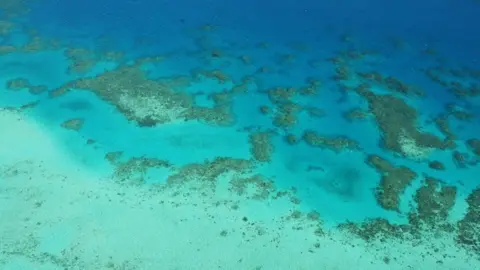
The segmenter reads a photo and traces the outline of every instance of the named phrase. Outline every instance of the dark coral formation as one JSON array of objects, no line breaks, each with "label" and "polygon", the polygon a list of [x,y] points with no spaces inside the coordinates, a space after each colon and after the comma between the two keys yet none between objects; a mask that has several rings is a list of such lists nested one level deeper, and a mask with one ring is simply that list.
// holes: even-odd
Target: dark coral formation
[{"label": "dark coral formation", "polygon": [[114,165],[118,163],[119,162],[121,157],[123,156],[123,152],[121,151],[118,151],[114,152],[108,152],[105,156],[104,158],[109,162]]},{"label": "dark coral formation", "polygon": [[412,107],[407,104],[404,100],[391,95],[377,95],[369,91],[369,85],[363,84],[354,90],[366,99],[369,103],[370,112],[374,115],[383,135],[383,143],[386,148],[397,153],[408,156],[409,154],[402,144],[402,139],[413,140],[415,148],[424,149],[445,149],[446,145],[445,141],[430,133],[420,131],[417,127],[417,111]]},{"label": "dark coral formation", "polygon": [[273,121],[273,125],[280,128],[288,128],[292,127],[297,124],[297,116],[291,113],[277,113],[274,117]]},{"label": "dark coral formation", "polygon": [[193,98],[186,94],[179,92],[175,92],[166,85],[156,81],[148,79],[143,71],[138,66],[122,66],[115,70],[105,72],[93,78],[82,78],[74,82],[72,87],[77,88],[91,90],[105,100],[113,104],[130,119],[135,121],[144,126],[152,126],[152,125],[170,122],[178,119],[185,118],[188,109],[192,107],[193,102]]},{"label": "dark coral formation", "polygon": [[362,149],[361,148],[358,142],[346,136],[335,136],[337,137],[319,135],[314,131],[310,130],[306,130],[303,135],[304,141],[309,145],[315,147],[323,148],[332,150],[338,153],[347,150],[353,150],[357,151]]},{"label": "dark coral formation", "polygon": [[116,167],[113,177],[117,182],[125,184],[143,184],[145,181],[145,175],[148,170],[152,168],[170,168],[171,166],[170,162],[154,158],[140,157],[133,157],[124,162],[120,162]]},{"label": "dark coral formation", "polygon": [[30,109],[36,107],[39,103],[40,105],[40,101],[38,100],[36,101],[35,101],[24,104],[19,107],[19,110],[25,110]]},{"label": "dark coral formation", "polygon": [[451,115],[457,119],[457,120],[464,121],[470,121],[472,120],[476,117],[474,113],[469,112],[465,109],[460,107],[457,105],[453,103],[446,104],[446,111],[447,111],[449,115]]},{"label": "dark coral formation", "polygon": [[200,185],[191,188],[215,188],[218,177],[226,173],[233,172],[234,176],[231,181],[231,190],[235,190],[238,193],[243,193],[249,185],[255,185],[258,192],[254,194],[257,199],[264,198],[275,190],[273,182],[259,175],[248,176],[256,166],[252,160],[240,159],[225,157],[217,157],[212,160],[206,160],[202,163],[191,163],[175,169],[173,164],[166,160],[146,157],[134,157],[126,158],[121,150],[116,152],[110,152],[105,155],[105,159],[116,168],[112,177],[118,182],[124,184],[140,184],[145,182],[145,176],[148,170],[154,168],[166,168],[174,171],[167,179],[166,184],[170,186],[181,185],[188,183],[196,183]]},{"label": "dark coral formation", "polygon": [[269,131],[261,131],[257,132],[251,133],[249,137],[250,151],[254,159],[260,162],[267,162],[271,161],[271,157],[275,149],[271,139],[274,134]]},{"label": "dark coral formation", "polygon": [[272,124],[276,127],[287,130],[295,126],[298,122],[298,114],[304,110],[310,117],[316,118],[320,118],[326,115],[325,111],[320,108],[313,106],[304,106],[295,102],[293,99],[299,95],[316,95],[316,92],[320,85],[320,82],[314,79],[307,79],[308,86],[299,90],[294,87],[276,87],[263,91],[258,91],[261,93],[266,93],[268,97],[274,106],[272,110],[265,106],[260,107],[260,112],[263,114],[269,114],[271,110],[273,114]]},{"label": "dark coral formation", "polygon": [[362,120],[367,119],[370,115],[367,111],[360,108],[354,108],[344,113],[343,116],[348,122],[352,122],[356,120]]},{"label": "dark coral formation", "polygon": [[473,97],[480,96],[480,89],[479,78],[470,70],[464,70],[446,69],[442,67],[433,67],[425,70],[425,74],[433,81],[446,88],[454,95],[459,98],[468,98]]},{"label": "dark coral formation", "polygon": [[318,94],[321,86],[321,82],[317,79],[311,78],[307,78],[306,81],[307,85],[302,87],[300,87],[298,91],[300,95],[305,96],[313,96]]},{"label": "dark coral formation", "polygon": [[273,125],[277,127],[286,129],[287,128],[293,127],[297,122],[298,114],[301,110],[302,109],[298,104],[291,102],[283,102],[278,104],[277,105],[277,109],[273,119]]},{"label": "dark coral formation", "polygon": [[264,106],[260,106],[259,109],[260,113],[264,115],[268,115],[271,111],[271,108],[269,106],[263,105]]},{"label": "dark coral formation", "polygon": [[41,102],[39,101],[34,101],[22,105],[18,107],[14,106],[4,106],[0,107],[0,111],[6,111],[17,112],[24,111],[35,107]]},{"label": "dark coral formation", "polygon": [[78,131],[83,127],[85,120],[82,118],[74,118],[76,119],[71,119],[64,122],[61,125],[63,128],[71,130]]},{"label": "dark coral formation", "polygon": [[425,94],[418,88],[407,84],[396,78],[392,76],[385,76],[377,72],[359,72],[357,74],[368,82],[379,84],[383,88],[395,93],[398,93],[404,95],[424,96]]},{"label": "dark coral formation", "polygon": [[192,181],[197,182],[206,187],[215,187],[218,177],[225,173],[232,172],[240,176],[250,173],[255,167],[255,163],[251,160],[239,159],[227,157],[218,157],[212,160],[207,160],[202,163],[196,163],[188,164],[178,169],[176,173],[168,177],[167,182],[168,185],[181,185]]},{"label": "dark coral formation", "polygon": [[285,141],[290,145],[294,145],[298,143],[299,141],[299,139],[293,134],[287,134],[285,137]]},{"label": "dark coral formation", "polygon": [[[0,20],[0,35],[2,38],[2,44],[0,44],[0,55],[6,55],[12,53],[29,53],[50,50],[57,50],[61,48],[59,42],[53,39],[48,39],[42,36],[38,36],[35,30],[29,29],[26,32],[23,24],[18,23],[17,16],[28,13],[30,9],[27,5],[27,1],[8,0],[0,2],[0,15],[4,20]],[[16,38],[11,38],[13,33],[19,30],[23,32],[27,35],[28,40],[22,44],[15,42],[11,42]]]},{"label": "dark coral formation", "polygon": [[468,139],[466,142],[467,145],[475,155],[480,156],[480,139]]},{"label": "dark coral formation", "polygon": [[458,151],[454,151],[452,154],[452,156],[453,160],[457,167],[458,168],[465,168],[466,166],[466,155]]},{"label": "dark coral formation", "polygon": [[417,176],[415,172],[408,168],[403,166],[399,167],[395,167],[388,161],[376,155],[370,155],[367,160],[368,164],[375,168],[381,175],[381,179],[376,191],[376,198],[379,205],[385,209],[400,212],[400,198],[405,190]]},{"label": "dark coral formation", "polygon": [[221,92],[213,94],[209,96],[214,102],[214,106],[212,108],[208,107],[203,107],[194,105],[182,114],[185,120],[198,120],[208,124],[223,126],[229,126],[234,124],[235,118],[231,106],[233,101],[233,97],[234,93],[226,90]]},{"label": "dark coral formation", "polygon": [[194,101],[194,96],[183,91],[175,89],[190,83],[190,81],[183,78],[173,78],[169,80],[160,80],[150,79],[141,68],[140,64],[121,66],[114,70],[105,72],[91,78],[82,78],[68,83],[54,90],[49,94],[52,98],[66,93],[71,89],[85,89],[93,92],[103,99],[112,104],[129,119],[136,122],[141,126],[150,126],[177,121],[199,120],[209,124],[222,125],[230,125],[234,123],[234,118],[231,108],[231,92],[222,92],[211,96],[215,104],[214,108],[197,106]]},{"label": "dark coral formation", "polygon": [[50,98],[56,98],[64,95],[68,93],[71,89],[75,87],[75,86],[74,82],[70,82],[53,89],[47,93]]},{"label": "dark coral formation", "polygon": [[359,236],[363,239],[367,241],[372,241],[378,239],[384,242],[391,238],[403,238],[410,229],[408,225],[393,225],[389,223],[386,219],[379,219],[372,219],[365,222],[359,224],[351,222],[349,222],[339,225],[339,228],[349,231]]},{"label": "dark coral formation", "polygon": [[268,96],[270,100],[276,107],[274,116],[273,117],[273,123],[276,127],[283,128],[288,128],[294,126],[297,122],[297,115],[302,108],[291,100],[296,94],[297,90],[294,88],[273,88],[266,91]]},{"label": "dark coral formation", "polygon": [[95,52],[93,51],[82,48],[69,48],[65,50],[64,55],[69,59],[71,63],[68,69],[68,73],[84,73],[89,71],[96,65],[98,61],[98,57],[97,57]]},{"label": "dark coral formation", "polygon": [[[453,136],[449,136],[444,140],[431,133],[421,131],[418,126],[418,112],[404,100],[396,95],[407,96],[424,96],[424,93],[418,88],[405,83],[398,79],[392,76],[386,76],[376,71],[370,72],[361,72],[352,70],[351,62],[364,57],[368,53],[353,53],[341,53],[337,56],[330,59],[335,66],[335,74],[334,79],[340,87],[347,94],[351,89],[367,100],[369,107],[369,111],[374,117],[379,126],[382,133],[382,142],[384,147],[394,152],[413,159],[418,160],[426,158],[430,152],[436,149],[445,149],[454,147]],[[366,115],[359,110],[353,110],[343,115],[347,120],[358,119],[363,119]],[[371,89],[373,84],[381,87],[379,88],[388,90],[395,94],[376,94]],[[360,80],[360,85],[356,82]]]},{"label": "dark coral formation", "polygon": [[7,89],[9,90],[16,91],[26,89],[32,94],[36,95],[40,94],[44,92],[48,89],[47,86],[43,85],[35,85],[31,84],[29,80],[25,78],[16,78],[7,81]]},{"label": "dark coral formation", "polygon": [[[344,229],[358,235],[363,239],[367,241],[373,241],[378,240],[383,241],[387,241],[392,238],[399,239],[419,239],[425,233],[433,235],[437,233],[451,233],[456,231],[456,226],[448,220],[449,215],[455,203],[457,195],[457,191],[455,187],[444,184],[441,180],[426,176],[423,186],[416,191],[414,198],[416,206],[409,214],[408,224],[391,224],[385,219],[378,218],[368,220],[359,224],[351,223],[340,224],[339,228]],[[472,223],[468,223],[466,227],[471,228]],[[474,235],[468,235],[469,238]]]},{"label": "dark coral formation", "polygon": [[448,116],[442,115],[438,115],[434,120],[436,126],[443,135],[445,135],[445,144],[446,148],[451,149],[455,148],[457,144],[453,141],[457,139],[457,136],[455,135],[450,127],[448,120]]},{"label": "dark coral formation", "polygon": [[264,200],[272,196],[276,189],[272,180],[267,179],[263,176],[258,174],[253,176],[243,177],[238,177],[234,178],[230,181],[230,185],[231,185],[230,189],[239,195],[246,195],[250,186],[254,187],[255,191],[250,197],[251,199],[260,200]]},{"label": "dark coral formation", "polygon": [[446,169],[444,164],[439,161],[434,160],[434,161],[429,162],[428,166],[430,166],[428,167],[435,170],[444,171]]},{"label": "dark coral formation", "polygon": [[417,211],[410,214],[410,224],[415,225],[426,225],[430,227],[450,227],[447,220],[450,212],[455,203],[457,195],[457,189],[453,186],[446,185],[440,180],[427,176],[425,176],[424,185],[417,190],[415,194],[414,199],[417,205]]},{"label": "dark coral formation", "polygon": [[[68,47],[64,52],[65,57],[71,62],[68,68],[68,73],[78,73],[82,74],[90,71],[96,66],[98,62],[102,61],[106,61],[119,62],[123,60],[124,56],[123,52],[115,51],[109,51],[103,52],[96,50],[90,50],[85,48],[77,47]],[[136,59],[136,63],[144,63],[158,61],[162,59],[161,57],[146,57],[142,58]]]},{"label": "dark coral formation", "polygon": [[19,90],[27,88],[30,86],[30,83],[28,79],[22,78],[15,78],[17,79],[12,79],[8,81],[7,82],[7,89],[12,90]]},{"label": "dark coral formation", "polygon": [[480,188],[476,188],[467,198],[467,202],[468,206],[467,212],[465,216],[458,224],[458,231],[457,242],[462,245],[472,250],[478,254],[480,254]]},{"label": "dark coral formation", "polygon": [[285,102],[291,101],[292,98],[297,94],[297,90],[295,88],[291,87],[284,88],[282,87],[275,87],[277,88],[272,88],[267,90],[268,97],[273,104],[277,105],[281,104]]}]

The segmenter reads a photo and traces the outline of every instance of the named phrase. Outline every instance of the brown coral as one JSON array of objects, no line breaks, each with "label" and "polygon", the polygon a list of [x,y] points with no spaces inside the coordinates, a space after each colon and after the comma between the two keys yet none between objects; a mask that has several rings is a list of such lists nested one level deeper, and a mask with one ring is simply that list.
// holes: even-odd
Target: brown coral
[{"label": "brown coral", "polygon": [[381,180],[379,185],[376,190],[376,194],[377,202],[386,210],[400,211],[399,204],[400,206],[400,197],[407,187],[417,176],[415,172],[408,168],[403,166],[399,167],[395,167],[386,160],[376,155],[368,155],[367,163],[377,170],[381,175]]}]

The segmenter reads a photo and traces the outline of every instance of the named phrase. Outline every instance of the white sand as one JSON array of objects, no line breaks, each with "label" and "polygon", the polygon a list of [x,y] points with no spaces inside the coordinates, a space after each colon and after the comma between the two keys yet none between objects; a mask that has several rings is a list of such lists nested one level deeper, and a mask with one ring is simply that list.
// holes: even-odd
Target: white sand
[{"label": "white sand", "polygon": [[[429,240],[429,246],[421,244],[415,247],[408,244],[391,243],[367,247],[358,239],[335,231],[321,238],[314,235],[314,225],[305,221],[286,219],[290,212],[274,204],[285,205],[281,200],[271,203],[241,200],[238,210],[233,210],[231,206],[239,199],[224,190],[219,190],[215,195],[192,193],[182,190],[124,186],[100,179],[105,177],[74,162],[60,142],[56,142],[45,127],[26,118],[19,113],[0,110],[0,269],[163,269],[225,269],[229,270],[350,269],[475,269],[473,260],[468,261],[462,251],[454,251],[450,240]],[[442,252],[422,256],[431,250],[431,245],[439,246]],[[382,259],[388,255],[391,262],[387,265]],[[222,229],[227,231],[227,236],[221,236]],[[244,216],[249,218],[248,222],[241,221]],[[444,264],[435,264],[440,258]],[[303,230],[293,229],[302,225]],[[443,254],[450,255],[443,259]]]}]

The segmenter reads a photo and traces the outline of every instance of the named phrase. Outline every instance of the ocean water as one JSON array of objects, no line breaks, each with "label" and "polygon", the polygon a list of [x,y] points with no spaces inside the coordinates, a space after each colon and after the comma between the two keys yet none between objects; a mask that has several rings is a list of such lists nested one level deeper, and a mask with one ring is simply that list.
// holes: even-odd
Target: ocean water
[{"label": "ocean water", "polygon": [[81,1],[35,0],[0,0],[0,270],[56,269],[178,270],[217,269],[234,270],[407,269],[480,269],[480,29],[480,2],[472,0],[412,2],[364,1],[221,1],[85,0]]}]

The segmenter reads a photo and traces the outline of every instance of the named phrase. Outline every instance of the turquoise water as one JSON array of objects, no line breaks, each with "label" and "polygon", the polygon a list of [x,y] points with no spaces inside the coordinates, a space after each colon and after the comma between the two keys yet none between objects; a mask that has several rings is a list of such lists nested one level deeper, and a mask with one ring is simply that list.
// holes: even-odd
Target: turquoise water
[{"label": "turquoise water", "polygon": [[3,0],[0,9],[0,269],[264,269],[477,269],[480,264],[480,78],[478,17],[479,3],[474,1],[431,3],[384,3],[380,1],[330,1],[316,4],[309,1],[264,2],[204,1],[65,1]]}]

